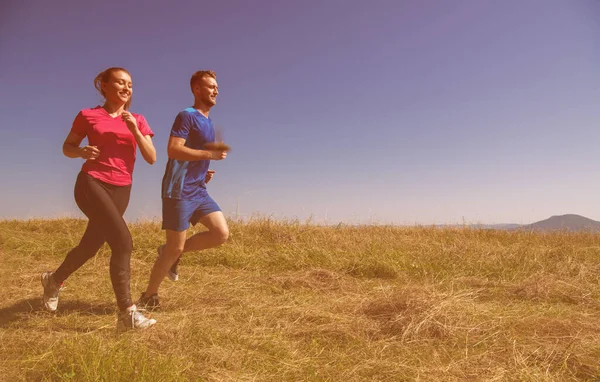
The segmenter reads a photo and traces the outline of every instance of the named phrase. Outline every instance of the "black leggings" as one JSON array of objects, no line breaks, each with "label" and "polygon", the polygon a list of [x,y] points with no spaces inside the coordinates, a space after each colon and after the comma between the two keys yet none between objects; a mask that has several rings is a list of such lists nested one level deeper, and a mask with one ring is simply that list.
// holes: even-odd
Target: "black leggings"
[{"label": "black leggings", "polygon": [[79,172],[75,186],[75,201],[82,212],[88,217],[89,221],[85,232],[78,246],[72,249],[67,255],[65,259],[53,275],[54,281],[60,284],[96,254],[102,245],[107,242],[111,248],[112,254],[110,261],[110,275],[117,302],[119,309],[124,310],[132,305],[130,290],[130,260],[132,249],[132,239],[126,223],[122,217],[129,202],[131,186],[116,186],[101,181],[83,172]]}]

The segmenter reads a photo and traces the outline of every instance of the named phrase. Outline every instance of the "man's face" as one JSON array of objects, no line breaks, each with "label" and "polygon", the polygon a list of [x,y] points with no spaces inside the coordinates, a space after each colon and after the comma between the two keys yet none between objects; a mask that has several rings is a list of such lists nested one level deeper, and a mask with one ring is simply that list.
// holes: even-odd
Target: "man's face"
[{"label": "man's face", "polygon": [[216,105],[216,99],[218,94],[219,94],[217,82],[215,78],[205,75],[194,85],[194,94],[197,100],[207,105],[212,106]]}]

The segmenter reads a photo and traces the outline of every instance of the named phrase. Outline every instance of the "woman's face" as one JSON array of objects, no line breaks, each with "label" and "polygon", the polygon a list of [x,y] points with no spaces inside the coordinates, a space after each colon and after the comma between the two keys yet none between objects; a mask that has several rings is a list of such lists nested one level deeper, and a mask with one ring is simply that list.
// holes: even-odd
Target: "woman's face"
[{"label": "woman's face", "polygon": [[101,88],[107,101],[117,104],[124,104],[130,100],[133,92],[131,76],[126,72],[120,70],[111,72],[109,81],[102,82]]}]

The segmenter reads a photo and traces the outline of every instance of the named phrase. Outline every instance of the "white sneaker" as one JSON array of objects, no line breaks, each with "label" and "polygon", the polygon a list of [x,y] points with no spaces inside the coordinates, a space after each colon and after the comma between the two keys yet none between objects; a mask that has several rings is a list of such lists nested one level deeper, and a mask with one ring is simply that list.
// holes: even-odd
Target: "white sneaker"
[{"label": "white sneaker", "polygon": [[154,325],[157,321],[154,319],[149,319],[145,317],[138,308],[134,305],[131,307],[124,311],[117,314],[117,330],[121,332],[122,331],[126,331],[134,329],[146,329]]},{"label": "white sneaker", "polygon": [[56,285],[51,277],[53,273],[51,272],[44,272],[41,276],[41,282],[44,289],[43,298],[44,307],[51,312],[55,312],[57,309],[59,299],[59,295],[60,291],[64,289],[64,282],[60,285]]}]

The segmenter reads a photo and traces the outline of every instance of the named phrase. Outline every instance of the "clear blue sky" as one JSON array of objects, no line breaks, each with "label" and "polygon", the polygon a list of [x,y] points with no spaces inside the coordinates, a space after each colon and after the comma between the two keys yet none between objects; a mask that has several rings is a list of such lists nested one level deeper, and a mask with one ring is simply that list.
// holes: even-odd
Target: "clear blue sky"
[{"label": "clear blue sky", "polygon": [[124,66],[133,74],[134,88],[132,111],[145,115],[156,134],[157,163],[149,167],[138,154],[128,221],[160,216],[160,185],[166,162],[166,143],[175,114],[192,103],[188,82],[195,69],[215,69],[221,92],[210,118],[225,129],[225,139],[234,149],[225,161],[212,164],[217,173],[208,190],[229,217],[235,215],[238,202],[240,216],[256,214],[330,222],[419,224],[442,223],[528,223],[557,214],[577,213],[600,221],[600,1],[594,0],[417,0],[191,1],[3,1],[0,17],[0,218],[82,216],[73,201],[73,184],[83,161],[64,157],[60,149],[78,110],[102,104],[91,82],[97,73],[109,66]]}]

